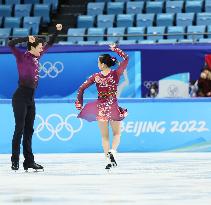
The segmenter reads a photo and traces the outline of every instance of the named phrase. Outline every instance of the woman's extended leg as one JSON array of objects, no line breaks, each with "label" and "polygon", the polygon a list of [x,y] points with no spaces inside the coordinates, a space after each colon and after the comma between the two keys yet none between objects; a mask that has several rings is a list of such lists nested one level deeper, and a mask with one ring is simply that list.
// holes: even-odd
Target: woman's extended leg
[{"label": "woman's extended leg", "polygon": [[111,127],[112,127],[113,135],[112,150],[115,150],[116,151],[120,143],[121,129],[121,121],[110,121]]},{"label": "woman's extended leg", "polygon": [[102,138],[102,143],[105,155],[106,157],[107,155],[107,154],[110,148],[109,139],[109,134],[108,121],[98,121],[98,124],[101,132]]}]

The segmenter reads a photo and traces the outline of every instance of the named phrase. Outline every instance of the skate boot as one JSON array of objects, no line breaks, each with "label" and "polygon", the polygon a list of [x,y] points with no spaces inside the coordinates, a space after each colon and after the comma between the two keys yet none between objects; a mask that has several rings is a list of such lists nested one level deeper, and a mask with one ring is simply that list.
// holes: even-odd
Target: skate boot
[{"label": "skate boot", "polygon": [[15,171],[17,171],[19,168],[19,162],[17,161],[13,161],[12,164],[11,169]]},{"label": "skate boot", "polygon": [[107,164],[105,168],[108,172],[112,167],[112,166],[109,156],[108,158],[108,154],[107,153],[106,162]]},{"label": "skate boot", "polygon": [[28,171],[29,168],[33,169],[37,171],[39,170],[43,170],[44,172],[44,170],[43,166],[40,165],[34,162],[30,163],[28,163],[24,162],[23,165],[25,171]]},{"label": "skate boot", "polygon": [[109,171],[112,167],[112,165],[111,164],[107,164],[105,168],[105,169]]},{"label": "skate boot", "polygon": [[109,157],[112,167],[117,167],[117,163],[114,157],[114,153],[116,153],[116,151],[114,150],[109,150],[108,154],[106,155]]}]

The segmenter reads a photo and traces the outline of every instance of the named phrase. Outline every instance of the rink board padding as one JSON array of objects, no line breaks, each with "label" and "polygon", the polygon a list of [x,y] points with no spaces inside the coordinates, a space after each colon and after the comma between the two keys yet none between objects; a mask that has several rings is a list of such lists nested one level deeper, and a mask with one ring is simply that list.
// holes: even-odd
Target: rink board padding
[{"label": "rink board padding", "polygon": [[[118,150],[120,152],[162,152],[166,151],[173,152],[207,152],[211,151],[211,103],[209,98],[196,98],[194,99],[125,99],[119,100],[119,105],[128,109],[128,116],[122,122],[122,130],[121,143]],[[102,152],[101,137],[97,122],[87,122],[76,117],[78,113],[74,106],[74,100],[36,100],[36,116],[34,128],[33,143],[33,151],[36,153],[53,153],[96,152]],[[14,121],[11,100],[0,100],[0,112],[1,114],[0,129],[1,138],[0,143],[0,153],[11,153],[11,142],[14,129]],[[85,103],[95,99],[85,99]],[[112,133],[110,129],[110,135],[112,138]]]}]

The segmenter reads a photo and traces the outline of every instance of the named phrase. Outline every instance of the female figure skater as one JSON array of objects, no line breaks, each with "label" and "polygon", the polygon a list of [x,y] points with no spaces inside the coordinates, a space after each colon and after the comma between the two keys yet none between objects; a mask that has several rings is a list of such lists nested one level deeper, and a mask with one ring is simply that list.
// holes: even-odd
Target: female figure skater
[{"label": "female figure skater", "polygon": [[[102,143],[105,155],[108,163],[105,169],[109,170],[113,167],[117,166],[116,159],[115,161],[114,155],[117,149],[120,142],[121,129],[120,125],[120,121],[124,119],[127,114],[127,110],[122,108],[118,106],[117,97],[117,88],[119,81],[120,77],[126,68],[128,63],[128,55],[126,54],[114,44],[110,45],[110,49],[116,53],[123,58],[123,61],[120,63],[114,58],[107,54],[100,55],[98,59],[98,66],[101,72],[93,74],[91,77],[80,86],[75,104],[76,108],[81,111],[77,117],[84,119],[88,121],[97,121],[102,135]],[[98,92],[98,98],[96,101],[86,104],[82,110],[83,104],[83,96],[84,90],[93,84],[95,82]],[[110,150],[109,135],[109,122],[111,126],[113,133],[113,140],[111,149]],[[120,66],[115,70],[111,70],[110,67],[115,65],[117,62]]]}]

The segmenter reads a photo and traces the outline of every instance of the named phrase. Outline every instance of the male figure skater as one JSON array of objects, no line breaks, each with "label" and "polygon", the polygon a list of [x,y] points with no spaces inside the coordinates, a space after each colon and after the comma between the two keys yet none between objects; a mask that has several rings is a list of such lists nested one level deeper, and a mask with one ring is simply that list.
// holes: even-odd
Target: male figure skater
[{"label": "male figure skater", "polygon": [[[44,54],[49,47],[53,45],[55,39],[58,34],[58,32],[62,30],[62,25],[57,23],[56,28],[56,32],[51,36],[49,41],[45,44],[42,39],[36,38],[33,36],[11,40],[8,44],[11,49],[12,53],[15,55],[18,69],[19,79],[18,83],[18,87],[14,94],[12,99],[12,103],[15,121],[15,129],[12,142],[12,153],[11,160],[12,164],[11,169],[14,170],[19,170],[19,163],[20,147],[22,136],[23,134],[23,143],[22,141],[23,149],[23,154],[25,159],[23,164],[24,170],[28,171],[28,167],[37,170],[42,169],[44,167],[34,162],[34,156],[32,150],[32,136],[34,131],[33,127],[35,118],[35,109],[34,94],[38,84],[39,76],[39,61],[40,57]],[[15,45],[23,42],[27,42],[27,51],[23,52],[16,48]]]}]

